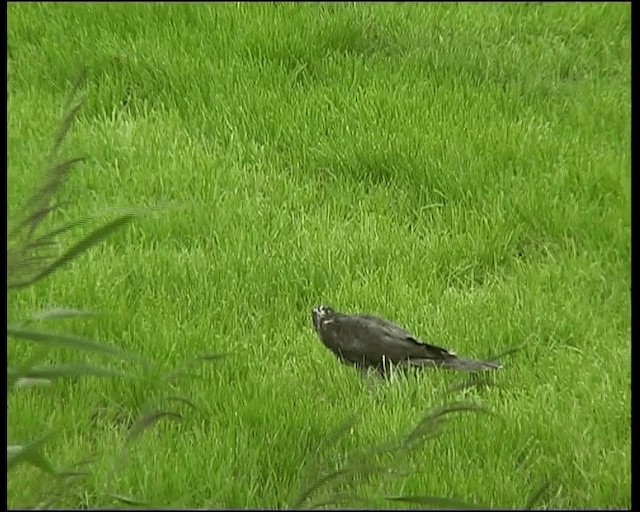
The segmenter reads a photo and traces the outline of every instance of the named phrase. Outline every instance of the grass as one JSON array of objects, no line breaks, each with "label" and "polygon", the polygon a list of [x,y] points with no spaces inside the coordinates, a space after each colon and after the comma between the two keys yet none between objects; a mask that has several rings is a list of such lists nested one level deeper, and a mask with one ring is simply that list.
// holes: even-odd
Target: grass
[{"label": "grass", "polygon": [[[407,434],[427,409],[461,398],[483,404],[495,414],[454,416],[439,435],[399,463],[411,475],[397,479],[357,479],[341,488],[366,496],[428,495],[455,498],[491,507],[522,508],[535,487],[548,480],[539,505],[545,508],[630,508],[630,4],[241,4],[214,5],[18,4],[8,6],[8,215],[31,191],[75,69],[88,66],[87,101],[66,148],[90,156],[68,183],[63,218],[112,206],[179,205],[133,224],[59,274],[9,299],[9,319],[53,305],[103,312],[102,318],[72,320],[64,326],[82,335],[113,341],[170,369],[200,352],[229,352],[229,356],[202,369],[203,379],[174,384],[198,406],[179,422],[161,422],[134,443],[125,465],[114,470],[114,457],[127,436],[126,420],[162,393],[141,383],[113,379],[73,380],[8,396],[8,440],[17,442],[56,429],[46,451],[60,468],[94,456],[90,474],[75,483],[61,505],[84,508],[110,505],[109,492],[165,507],[281,508],[290,504],[317,464],[332,470],[366,448]],[[480,357],[522,344],[489,388],[449,392],[462,377],[442,371],[414,375],[384,385],[339,364],[314,336],[309,309],[322,302],[347,312],[377,313],[460,355]],[[48,476],[22,468],[8,475],[8,507],[26,506],[45,498],[56,485]],[[344,436],[331,440],[331,432],[354,412],[359,420]],[[8,358],[27,358],[29,350],[9,344]],[[52,349],[51,358],[66,362],[70,354]],[[407,503],[379,501],[374,506],[406,507]]]}]

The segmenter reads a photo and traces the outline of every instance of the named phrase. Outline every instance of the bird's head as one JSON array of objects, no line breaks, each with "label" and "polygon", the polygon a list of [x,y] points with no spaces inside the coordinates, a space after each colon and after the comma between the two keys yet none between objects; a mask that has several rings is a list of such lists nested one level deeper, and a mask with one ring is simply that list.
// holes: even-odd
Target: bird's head
[{"label": "bird's head", "polygon": [[334,319],[336,314],[334,310],[327,306],[322,305],[312,308],[312,320],[315,330],[319,332],[322,327],[327,324],[332,322]]}]

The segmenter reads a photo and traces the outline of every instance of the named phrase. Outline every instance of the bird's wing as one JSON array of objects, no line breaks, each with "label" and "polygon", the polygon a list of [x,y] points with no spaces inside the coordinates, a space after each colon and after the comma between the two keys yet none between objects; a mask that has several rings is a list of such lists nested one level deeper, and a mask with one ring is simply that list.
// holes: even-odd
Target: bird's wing
[{"label": "bird's wing", "polygon": [[412,334],[399,326],[379,317],[368,315],[363,315],[361,316],[357,316],[351,317],[362,324],[367,324],[371,328],[375,328],[389,335],[399,339],[411,339],[418,341]]},{"label": "bird's wing", "polygon": [[345,331],[349,332],[350,343],[345,343],[344,350],[350,353],[366,355],[367,359],[378,361],[384,356],[394,362],[405,360],[410,358],[441,359],[453,357],[447,350],[420,342],[416,337],[404,329],[390,322],[375,316],[364,315],[344,317]]}]

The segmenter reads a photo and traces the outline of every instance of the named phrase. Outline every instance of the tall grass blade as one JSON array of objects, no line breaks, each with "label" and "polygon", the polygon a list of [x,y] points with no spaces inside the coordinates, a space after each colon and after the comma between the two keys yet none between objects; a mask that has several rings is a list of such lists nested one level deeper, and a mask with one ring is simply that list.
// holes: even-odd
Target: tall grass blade
[{"label": "tall grass blade", "polygon": [[473,373],[461,377],[460,381],[449,386],[446,390],[450,393],[476,388],[481,389],[486,389],[495,386],[495,375],[491,374],[488,371],[483,373]]},{"label": "tall grass blade", "polygon": [[123,495],[117,494],[109,494],[108,496],[113,500],[128,506],[137,507],[148,507],[148,503],[143,501],[134,499]]},{"label": "tall grass blade", "polygon": [[35,330],[26,328],[19,326],[7,326],[7,336],[38,343],[49,345],[53,345],[65,348],[101,354],[127,361],[148,364],[141,357],[111,346],[85,338],[73,335]]},{"label": "tall grass blade", "polygon": [[183,396],[178,395],[174,395],[166,398],[166,400],[171,401],[182,403],[186,405],[192,409],[197,409],[197,407],[194,402]]},{"label": "tall grass blade", "polygon": [[125,442],[125,447],[127,447],[145,431],[155,425],[159,421],[166,418],[166,419],[181,420],[182,416],[178,413],[171,411],[154,411],[142,417],[133,424]]},{"label": "tall grass blade", "polygon": [[41,206],[31,213],[27,213],[24,219],[18,222],[16,226],[13,227],[11,232],[7,238],[13,238],[17,237],[21,230],[28,226],[30,227],[29,234],[32,234],[37,226],[49,215],[63,206],[59,203],[53,203],[55,204]]},{"label": "tall grass blade", "polygon": [[[361,462],[348,464],[338,469],[326,473],[315,480],[302,491],[297,499],[293,502],[292,509],[301,508],[305,503],[309,502],[311,497],[317,493],[322,488],[334,483],[343,481],[350,477],[360,477],[369,478],[375,475],[384,474],[388,475],[392,474],[396,476],[400,475],[405,476],[410,472],[397,472],[381,465],[375,463]],[[337,495],[333,495],[323,499],[328,500],[332,499]],[[309,508],[315,508],[310,505]]]},{"label": "tall grass blade", "polygon": [[42,321],[65,319],[81,317],[96,317],[101,315],[98,313],[70,308],[53,308],[51,309],[42,311],[34,314],[26,320],[27,322]]},{"label": "tall grass blade", "polygon": [[370,505],[374,500],[354,494],[346,493],[337,493],[329,498],[311,503],[305,508],[311,510],[332,506],[334,509],[336,505],[349,504],[361,504],[365,506]]},{"label": "tall grass blade", "polygon": [[173,372],[163,377],[163,380],[168,383],[178,380],[186,379],[206,381],[206,377],[202,375],[185,370]]},{"label": "tall grass blade", "polygon": [[[62,186],[67,179],[73,167],[87,158],[85,157],[75,157],[64,161],[53,164],[48,168],[45,174],[45,180],[30,197],[25,206],[25,210],[32,212],[27,214],[25,219],[17,225],[24,227],[28,225],[31,234],[37,227],[55,207],[50,204],[55,194]],[[51,158],[56,157],[53,154]]]},{"label": "tall grass blade", "polygon": [[73,104],[79,90],[85,80],[85,75],[83,71],[74,82],[72,91],[65,108],[65,114],[54,135],[51,149],[47,160],[51,163],[45,171],[43,180],[27,200],[23,208],[26,213],[24,220],[18,223],[17,227],[12,232],[12,236],[25,227],[29,226],[27,237],[29,238],[38,226],[56,207],[50,204],[55,194],[61,187],[65,181],[72,167],[83,160],[83,157],[70,159],[56,164],[57,157],[64,139],[68,133],[82,106],[83,100],[78,100]]},{"label": "tall grass blade", "polygon": [[20,377],[15,379],[8,377],[7,382],[7,390],[13,389],[17,389],[37,387],[47,386],[52,384],[52,380],[41,378],[36,378]]},{"label": "tall grass blade", "polygon": [[[358,415],[354,413],[345,418],[336,428],[331,431],[324,444],[327,445],[333,445],[344,435],[351,430],[359,419]],[[301,507],[317,489],[318,485],[317,480],[312,480],[311,483],[303,487],[291,503],[290,508],[296,509]],[[315,462],[307,467],[305,480],[310,479],[311,475],[316,475],[319,471],[317,460],[320,450],[317,450]]]},{"label": "tall grass blade", "polygon": [[7,472],[20,464],[29,464],[55,477],[57,473],[50,463],[45,457],[43,453],[43,447],[45,442],[49,440],[50,435],[46,435],[26,445],[7,445]]},{"label": "tall grass blade", "polygon": [[527,348],[527,345],[523,343],[523,344],[508,348],[500,352],[496,353],[492,355],[490,353],[490,359],[495,360],[500,359],[511,356]]},{"label": "tall grass blade", "polygon": [[546,480],[533,490],[524,506],[523,510],[533,510],[537,504],[541,501],[543,497],[551,488],[551,480]]},{"label": "tall grass blade", "polygon": [[425,439],[432,437],[437,433],[442,420],[448,415],[461,412],[475,412],[490,413],[490,411],[484,407],[476,404],[465,402],[457,402],[439,407],[438,407],[424,415],[413,430],[407,435],[403,442],[404,447],[411,449],[421,442]]},{"label": "tall grass blade", "polygon": [[57,237],[67,232],[77,228],[87,223],[92,217],[86,216],[75,220],[70,221],[50,230],[31,241],[29,243],[28,247],[35,250],[40,247],[49,246],[53,246],[56,242]]},{"label": "tall grass blade", "polygon": [[387,501],[407,503],[420,506],[425,509],[447,509],[462,510],[487,510],[486,507],[471,504],[461,500],[432,496],[398,496],[396,497],[387,497]]},{"label": "tall grass blade", "polygon": [[109,377],[132,378],[133,376],[127,373],[84,363],[73,363],[69,364],[60,364],[55,366],[45,367],[45,366],[26,368],[17,368],[7,367],[7,375],[8,379],[42,379],[50,381],[56,379],[85,376],[102,377]]},{"label": "tall grass blade", "polygon": [[[76,100],[75,106],[73,103],[74,100],[72,96],[67,104],[65,110],[66,112],[53,138],[53,143],[50,152],[50,159],[53,160],[58,153],[64,139],[69,131],[71,126],[76,118],[83,104],[83,99]],[[72,95],[75,95],[78,89],[72,90]],[[78,81],[77,88],[81,85]]]},{"label": "tall grass blade", "polygon": [[31,285],[43,279],[56,271],[60,268],[73,260],[93,246],[99,243],[109,236],[115,231],[130,222],[135,217],[132,215],[125,215],[103,225],[75,244],[52,263],[48,265],[34,276],[12,284],[8,287],[15,288],[20,288]]},{"label": "tall grass blade", "polygon": [[197,356],[194,361],[204,361],[206,362],[218,360],[229,356],[231,354],[229,353],[208,353]]}]

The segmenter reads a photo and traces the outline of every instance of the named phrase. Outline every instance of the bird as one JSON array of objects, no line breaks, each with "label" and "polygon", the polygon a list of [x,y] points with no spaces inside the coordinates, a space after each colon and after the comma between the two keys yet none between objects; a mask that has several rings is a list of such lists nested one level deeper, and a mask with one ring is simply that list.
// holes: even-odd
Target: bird
[{"label": "bird", "polygon": [[412,368],[439,368],[467,372],[475,372],[501,369],[502,365],[497,362],[486,362],[460,358],[455,353],[437,346],[424,343],[404,329],[380,317],[369,315],[349,315],[340,313],[328,306],[320,305],[312,308],[312,318],[313,326],[321,342],[344,364],[352,365],[361,370],[375,369],[383,376],[387,376],[391,367]]}]

